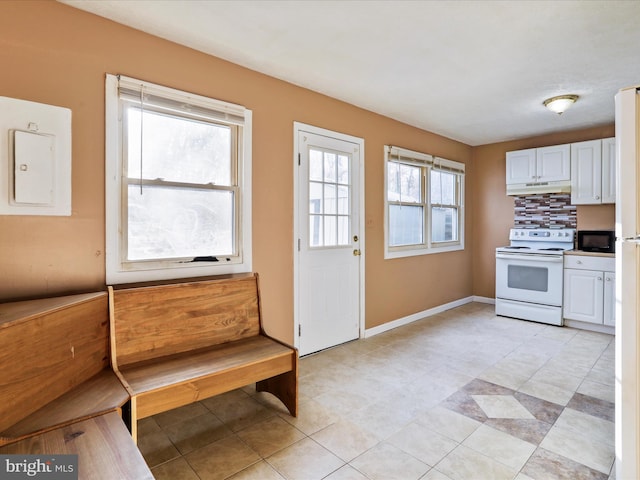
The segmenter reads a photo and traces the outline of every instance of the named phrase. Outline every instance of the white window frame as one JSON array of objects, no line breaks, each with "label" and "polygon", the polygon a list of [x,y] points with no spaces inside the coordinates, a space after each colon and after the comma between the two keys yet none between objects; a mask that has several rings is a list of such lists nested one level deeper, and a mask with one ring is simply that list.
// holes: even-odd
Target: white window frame
[{"label": "white window frame", "polygon": [[[464,203],[465,181],[465,164],[458,162],[395,146],[385,145],[384,150],[384,231],[385,240],[384,245],[384,258],[388,259],[408,257],[429,254],[464,250],[465,226]],[[396,246],[390,246],[389,207],[395,202],[390,202],[388,196],[388,166],[390,162],[403,163],[421,168],[421,180],[423,215],[423,242],[419,244]],[[432,169],[455,173],[458,181],[458,204],[453,206],[458,208],[458,240],[446,242],[432,242],[432,207],[442,206],[446,207],[450,205],[431,205],[430,184],[430,173]]]},{"label": "white window frame", "polygon": [[[105,119],[106,126],[105,153],[106,283],[113,284],[249,272],[252,270],[251,194],[252,124],[252,112],[245,107],[118,75],[106,74]],[[121,223],[127,221],[126,212],[127,192],[124,188],[126,175],[123,171],[123,122],[119,89],[143,89],[145,94],[182,104],[186,112],[189,108],[196,113],[201,108],[213,113],[224,123],[226,119],[234,119],[235,124],[241,120],[241,143],[238,147],[237,172],[238,194],[236,199],[237,221],[236,230],[238,255],[229,260],[223,259],[217,262],[197,262],[187,263],[183,261],[167,260],[132,262],[125,262],[126,232]]]}]

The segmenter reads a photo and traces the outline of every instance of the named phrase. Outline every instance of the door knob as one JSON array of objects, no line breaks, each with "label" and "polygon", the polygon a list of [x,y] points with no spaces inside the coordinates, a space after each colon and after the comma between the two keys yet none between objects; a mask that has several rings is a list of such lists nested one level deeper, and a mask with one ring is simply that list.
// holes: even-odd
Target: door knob
[{"label": "door knob", "polygon": [[356,256],[360,256],[361,254],[361,253],[360,249],[354,249],[353,251],[353,255]]}]

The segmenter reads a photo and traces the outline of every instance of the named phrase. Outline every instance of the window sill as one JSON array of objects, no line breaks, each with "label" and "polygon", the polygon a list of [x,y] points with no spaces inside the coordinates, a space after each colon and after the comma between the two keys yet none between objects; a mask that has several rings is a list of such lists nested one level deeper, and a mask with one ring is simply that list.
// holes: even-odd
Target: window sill
[{"label": "window sill", "polygon": [[441,247],[421,248],[397,250],[390,251],[385,248],[384,260],[391,259],[400,258],[416,256],[433,254],[457,251],[461,251],[464,250],[464,245],[462,242],[461,244],[451,245]]}]

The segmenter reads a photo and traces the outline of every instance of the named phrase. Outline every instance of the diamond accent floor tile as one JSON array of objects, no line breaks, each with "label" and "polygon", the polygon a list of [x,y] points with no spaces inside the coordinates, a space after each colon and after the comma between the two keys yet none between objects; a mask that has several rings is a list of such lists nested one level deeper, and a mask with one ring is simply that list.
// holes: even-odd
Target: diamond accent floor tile
[{"label": "diamond accent floor tile", "polygon": [[479,379],[474,380],[446,399],[441,406],[520,439],[538,446],[563,411],[564,407],[539,398]]}]

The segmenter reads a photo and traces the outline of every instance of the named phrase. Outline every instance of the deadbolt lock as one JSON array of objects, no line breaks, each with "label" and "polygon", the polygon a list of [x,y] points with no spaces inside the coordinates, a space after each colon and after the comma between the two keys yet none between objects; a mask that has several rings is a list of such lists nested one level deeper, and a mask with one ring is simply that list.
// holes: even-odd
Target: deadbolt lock
[{"label": "deadbolt lock", "polygon": [[353,241],[356,242],[359,240],[359,237],[356,235],[353,236]]}]

